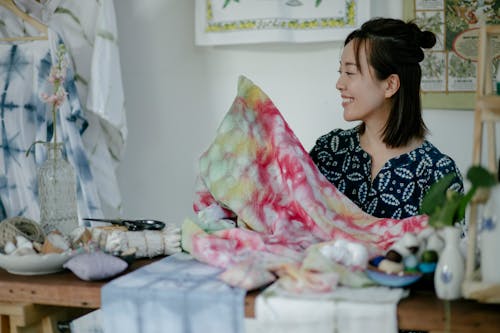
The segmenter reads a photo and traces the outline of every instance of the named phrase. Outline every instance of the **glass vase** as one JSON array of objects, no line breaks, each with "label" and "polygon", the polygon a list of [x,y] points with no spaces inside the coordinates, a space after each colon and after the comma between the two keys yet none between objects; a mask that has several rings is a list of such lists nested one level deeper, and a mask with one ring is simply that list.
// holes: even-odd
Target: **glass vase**
[{"label": "glass vase", "polygon": [[71,164],[67,162],[62,153],[62,143],[47,143],[47,158],[38,171],[38,182],[40,213],[40,223],[45,234],[57,230],[67,237],[78,225],[77,199],[76,192],[76,179],[74,170]]}]

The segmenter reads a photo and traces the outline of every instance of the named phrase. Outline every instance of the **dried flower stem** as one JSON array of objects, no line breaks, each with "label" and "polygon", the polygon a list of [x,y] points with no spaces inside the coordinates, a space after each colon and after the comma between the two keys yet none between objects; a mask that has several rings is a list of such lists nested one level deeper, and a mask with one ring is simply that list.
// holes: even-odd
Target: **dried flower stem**
[{"label": "dried flower stem", "polygon": [[[51,96],[46,93],[41,93],[42,100],[52,105],[51,112],[52,112],[53,132],[53,141],[54,147],[57,143],[57,111],[61,104],[65,101],[67,94],[66,90],[64,88],[64,82],[66,77],[67,65],[67,61],[65,57],[66,51],[64,44],[60,43],[56,52],[56,63],[51,67],[48,81],[53,84],[53,92]],[[29,148],[26,153],[26,156],[28,156],[34,145],[38,143],[44,143],[44,141],[35,141]]]}]

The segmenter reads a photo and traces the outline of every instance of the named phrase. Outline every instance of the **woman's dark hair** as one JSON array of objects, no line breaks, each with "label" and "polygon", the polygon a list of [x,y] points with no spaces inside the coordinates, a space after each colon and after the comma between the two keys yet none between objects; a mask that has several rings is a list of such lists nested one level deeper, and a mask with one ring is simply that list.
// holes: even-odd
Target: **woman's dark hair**
[{"label": "woman's dark hair", "polygon": [[[393,102],[391,111],[383,132],[383,140],[389,147],[397,147],[404,146],[413,138],[424,138],[428,130],[422,118],[422,114],[420,94],[421,70],[419,63],[425,58],[422,48],[432,48],[436,42],[435,34],[429,31],[423,31],[413,22],[405,22],[399,19],[383,18],[375,18],[366,22],[358,29],[350,33],[345,40],[344,46],[353,41],[356,61],[359,65],[359,56],[360,46],[364,45],[368,62],[375,71],[375,75],[378,80],[385,80],[392,74],[398,74],[400,81],[400,87],[392,98]],[[363,122],[360,126],[360,133],[364,132],[365,126]]]}]

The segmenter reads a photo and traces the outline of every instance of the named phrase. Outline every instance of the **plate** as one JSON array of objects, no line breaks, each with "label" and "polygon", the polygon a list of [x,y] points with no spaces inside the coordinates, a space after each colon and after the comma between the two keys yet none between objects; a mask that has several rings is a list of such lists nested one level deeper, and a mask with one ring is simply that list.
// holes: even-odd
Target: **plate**
[{"label": "plate", "polygon": [[389,274],[379,270],[373,266],[369,266],[365,271],[369,278],[381,285],[392,287],[402,287],[407,286],[419,280],[423,275],[422,273],[418,272],[406,272],[398,274],[396,273]]},{"label": "plate", "polygon": [[22,255],[4,255],[0,254],[0,267],[13,274],[24,275],[40,275],[58,272],[63,270],[63,264],[72,257],[72,253],[63,252],[65,253],[34,254]]}]

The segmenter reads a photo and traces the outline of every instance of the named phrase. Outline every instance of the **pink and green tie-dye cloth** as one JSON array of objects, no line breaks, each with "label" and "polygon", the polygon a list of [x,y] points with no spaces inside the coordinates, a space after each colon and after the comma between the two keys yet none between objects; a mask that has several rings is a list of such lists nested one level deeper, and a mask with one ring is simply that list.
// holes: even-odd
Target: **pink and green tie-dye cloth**
[{"label": "pink and green tie-dye cloth", "polygon": [[[218,205],[224,210],[226,219],[234,218],[238,226],[208,233],[200,230],[188,232],[183,237],[189,237],[189,250],[194,257],[203,262],[228,269],[224,278],[230,283],[251,289],[271,280],[276,272],[290,264],[300,265],[311,245],[340,239],[363,244],[370,255],[383,252],[406,232],[418,233],[427,226],[427,216],[417,216],[400,220],[373,217],[365,213],[344,195],[321,174],[274,104],[262,90],[245,77],[239,77],[237,96],[217,131],[214,141],[200,159],[199,166],[200,177],[193,209],[199,213]],[[245,269],[258,275],[244,274]]]}]

